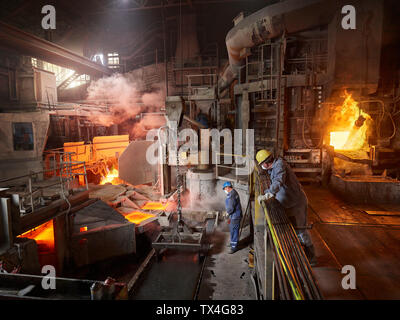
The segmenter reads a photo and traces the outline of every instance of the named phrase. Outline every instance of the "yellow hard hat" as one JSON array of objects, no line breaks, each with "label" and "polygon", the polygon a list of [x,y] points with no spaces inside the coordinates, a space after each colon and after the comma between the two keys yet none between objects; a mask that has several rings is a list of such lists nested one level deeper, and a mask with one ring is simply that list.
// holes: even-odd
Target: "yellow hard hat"
[{"label": "yellow hard hat", "polygon": [[263,162],[269,157],[270,157],[272,153],[269,151],[264,149],[259,151],[258,151],[256,155],[256,159],[259,165]]}]

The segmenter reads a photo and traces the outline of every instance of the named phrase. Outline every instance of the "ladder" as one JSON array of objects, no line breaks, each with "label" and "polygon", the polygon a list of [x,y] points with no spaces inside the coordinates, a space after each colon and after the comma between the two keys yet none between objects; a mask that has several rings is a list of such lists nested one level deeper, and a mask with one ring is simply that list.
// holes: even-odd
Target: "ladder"
[{"label": "ladder", "polygon": [[265,117],[265,126],[268,127],[268,123],[274,124],[275,132],[273,136],[268,139],[273,144],[276,155],[283,156],[285,140],[285,105],[286,83],[286,77],[283,76],[282,64],[283,54],[283,41],[282,39],[275,42],[269,40],[264,44],[259,47],[258,58],[259,71],[258,72],[258,80],[260,84],[260,99],[256,100],[256,106],[258,105],[267,106],[268,109],[275,111],[273,115]]}]

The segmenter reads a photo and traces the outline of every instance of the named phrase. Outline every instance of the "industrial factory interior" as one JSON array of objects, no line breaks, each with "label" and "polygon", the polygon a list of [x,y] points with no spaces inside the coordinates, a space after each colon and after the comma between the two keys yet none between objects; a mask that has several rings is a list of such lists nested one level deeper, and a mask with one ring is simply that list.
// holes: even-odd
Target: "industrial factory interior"
[{"label": "industrial factory interior", "polygon": [[[152,300],[160,306],[151,311],[154,315],[166,314],[187,317],[196,314],[245,315],[245,302],[261,304],[269,300],[400,300],[400,1],[394,0],[9,0],[0,1],[0,300],[111,300]],[[174,301],[204,303],[196,310],[167,306]]]}]

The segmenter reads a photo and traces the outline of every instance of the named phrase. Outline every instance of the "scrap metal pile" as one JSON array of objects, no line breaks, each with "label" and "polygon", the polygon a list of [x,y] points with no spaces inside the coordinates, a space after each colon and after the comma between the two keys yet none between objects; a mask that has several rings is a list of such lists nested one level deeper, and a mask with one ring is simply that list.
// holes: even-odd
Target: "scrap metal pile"
[{"label": "scrap metal pile", "polygon": [[163,202],[159,201],[160,197],[159,193],[155,192],[154,188],[146,185],[135,186],[124,184],[115,185],[108,184],[104,185],[90,186],[90,198],[99,198],[115,209],[129,221],[135,223],[137,229],[140,233],[140,227],[144,227],[144,225],[158,219],[159,221],[169,217],[169,213],[175,205],[175,203],[166,199]]}]

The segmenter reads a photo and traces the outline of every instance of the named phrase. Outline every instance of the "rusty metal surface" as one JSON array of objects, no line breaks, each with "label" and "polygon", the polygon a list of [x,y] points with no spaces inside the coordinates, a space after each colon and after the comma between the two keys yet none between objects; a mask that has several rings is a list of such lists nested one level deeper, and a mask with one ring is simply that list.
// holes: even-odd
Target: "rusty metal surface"
[{"label": "rusty metal surface", "polygon": [[395,216],[376,216],[368,215],[365,211],[371,210],[376,211],[384,211],[387,206],[387,211],[397,211],[396,206],[390,205],[366,204],[360,204],[350,203],[343,200],[326,188],[317,188],[311,185],[303,187],[307,195],[309,203],[309,212],[314,214],[318,222],[329,224],[345,224],[349,225],[354,224],[373,225],[400,226],[400,219]]},{"label": "rusty metal surface", "polygon": [[348,265],[354,266],[356,271],[356,284],[357,288],[362,294],[364,299],[400,299],[400,261],[398,254],[400,247],[400,230],[384,228],[385,227],[369,227],[353,225],[351,226],[329,225],[317,225],[317,229],[330,249],[334,254],[341,266]]},{"label": "rusty metal surface", "polygon": [[400,216],[400,211],[383,211],[369,210],[365,210],[366,213],[370,215],[380,215],[387,216]]},{"label": "rusty metal surface", "polygon": [[331,80],[327,84],[327,89],[328,97],[335,89],[339,90],[345,86],[347,88],[367,88],[369,94],[375,92],[378,87],[378,83],[381,77],[381,51],[384,17],[384,1],[366,0],[360,0],[352,2],[357,11],[357,25],[368,25],[369,32],[367,36],[362,28],[357,28],[350,33],[342,28],[338,27],[338,22],[343,17],[338,11],[328,27],[328,73]]},{"label": "rusty metal surface", "polygon": [[[309,220],[313,222],[314,228],[310,231],[316,250],[318,265],[313,270],[322,293],[326,299],[400,299],[400,261],[398,254],[400,247],[400,216],[375,216],[365,213],[367,206],[358,205],[343,201],[327,189],[314,185],[304,186],[309,202]],[[344,290],[340,284],[344,276],[341,272],[343,265],[354,265],[356,272],[356,290]]]}]

